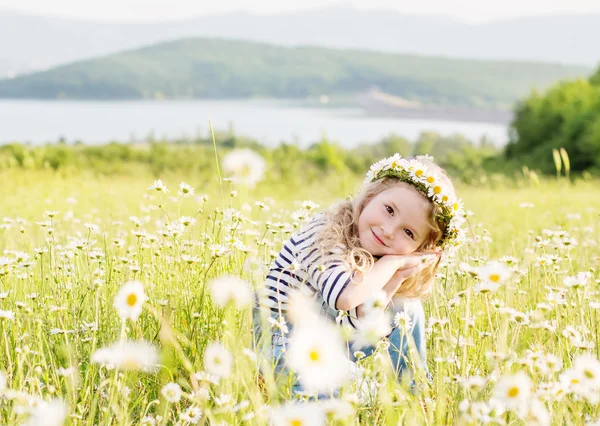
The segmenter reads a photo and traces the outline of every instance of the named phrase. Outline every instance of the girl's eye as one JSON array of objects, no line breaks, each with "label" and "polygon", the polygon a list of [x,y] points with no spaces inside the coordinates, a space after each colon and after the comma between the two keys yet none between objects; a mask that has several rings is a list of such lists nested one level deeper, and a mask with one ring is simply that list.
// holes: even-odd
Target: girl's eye
[{"label": "girl's eye", "polygon": [[407,235],[412,239],[414,240],[414,235],[411,230],[407,229],[404,230]]},{"label": "girl's eye", "polygon": [[388,213],[393,216],[394,213],[393,208],[390,207],[392,206],[386,205],[385,207]]}]

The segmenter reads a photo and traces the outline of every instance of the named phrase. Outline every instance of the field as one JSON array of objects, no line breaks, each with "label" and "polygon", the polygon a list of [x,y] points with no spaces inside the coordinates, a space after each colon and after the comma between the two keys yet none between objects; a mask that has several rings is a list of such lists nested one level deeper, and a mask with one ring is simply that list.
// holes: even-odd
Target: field
[{"label": "field", "polygon": [[[317,186],[285,190],[285,183],[261,182],[253,189],[216,178],[209,186],[196,187],[193,176],[171,174],[162,177],[168,193],[149,175],[97,177],[81,172],[65,175],[50,171],[0,170],[0,372],[0,424],[66,425],[267,424],[310,425],[327,423],[340,425],[375,424],[599,424],[600,376],[597,311],[600,307],[598,284],[600,213],[599,181],[534,180],[500,181],[487,185],[457,187],[469,213],[469,243],[453,258],[444,258],[433,296],[426,300],[428,366],[435,379],[429,384],[417,376],[418,391],[412,391],[389,374],[383,353],[360,360],[371,385],[368,392],[351,382],[344,384],[339,400],[289,404],[289,387],[275,384],[268,373],[259,381],[256,356],[251,343],[251,310],[242,285],[227,277],[220,285],[233,287],[235,302],[220,306],[224,295],[213,290],[214,279],[237,275],[252,286],[261,286],[265,268],[300,222],[298,215],[304,200],[314,201],[319,212],[349,193],[362,178],[342,184],[329,179]],[[468,272],[498,260],[511,274],[494,286]],[[182,180],[194,188],[195,195],[179,194]],[[144,287],[123,286],[135,280]],[[131,345],[110,345],[127,340]]]}]

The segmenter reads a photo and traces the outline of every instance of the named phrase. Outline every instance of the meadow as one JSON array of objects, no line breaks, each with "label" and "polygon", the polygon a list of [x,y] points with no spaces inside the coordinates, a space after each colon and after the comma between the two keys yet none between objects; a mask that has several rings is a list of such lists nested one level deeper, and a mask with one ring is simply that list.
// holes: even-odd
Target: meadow
[{"label": "meadow", "polygon": [[418,375],[416,392],[390,374],[383,348],[359,362],[370,385],[347,381],[336,400],[289,402],[290,387],[273,381],[272,375],[258,376],[256,352],[252,346],[250,289],[260,287],[266,270],[284,242],[313,214],[351,193],[363,178],[359,175],[341,182],[331,177],[306,185],[286,186],[286,181],[266,180],[250,187],[215,175],[212,181],[169,170],[158,181],[148,172],[127,176],[10,168],[0,172],[0,423],[42,425],[245,425],[284,424],[288,425],[489,424],[600,424],[600,367],[598,347],[600,197],[598,180],[508,178],[488,184],[457,184],[469,217],[468,243],[453,257],[444,257],[433,294],[426,302],[428,366],[435,379],[430,384]]}]

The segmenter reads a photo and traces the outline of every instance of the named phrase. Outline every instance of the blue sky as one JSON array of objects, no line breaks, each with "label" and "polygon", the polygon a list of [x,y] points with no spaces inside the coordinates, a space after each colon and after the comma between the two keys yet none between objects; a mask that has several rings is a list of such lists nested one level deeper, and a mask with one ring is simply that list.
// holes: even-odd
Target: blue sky
[{"label": "blue sky", "polygon": [[[0,8],[5,8],[36,13],[101,20],[122,21],[142,21],[184,18],[199,15],[228,12],[241,9],[261,14],[269,14],[339,4],[339,0],[222,0],[216,1],[206,0],[60,0],[0,0]],[[569,13],[577,14],[600,13],[600,0],[506,0],[500,1],[476,0],[351,0],[343,2],[359,8],[390,8],[406,14],[439,14],[448,15],[472,22],[481,22],[501,18]]]}]

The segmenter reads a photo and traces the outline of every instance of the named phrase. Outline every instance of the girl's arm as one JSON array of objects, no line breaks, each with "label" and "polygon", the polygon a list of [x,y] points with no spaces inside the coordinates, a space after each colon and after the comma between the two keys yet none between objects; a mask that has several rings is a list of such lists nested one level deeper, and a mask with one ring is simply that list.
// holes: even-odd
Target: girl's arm
[{"label": "girl's arm", "polygon": [[347,286],[343,289],[338,298],[336,308],[345,311],[353,309],[366,301],[370,296],[383,289],[391,298],[405,279],[418,272],[426,266],[427,262],[437,258],[437,254],[421,254],[401,255],[386,255],[377,260],[371,269],[363,273],[356,274],[355,278],[349,282]]}]

